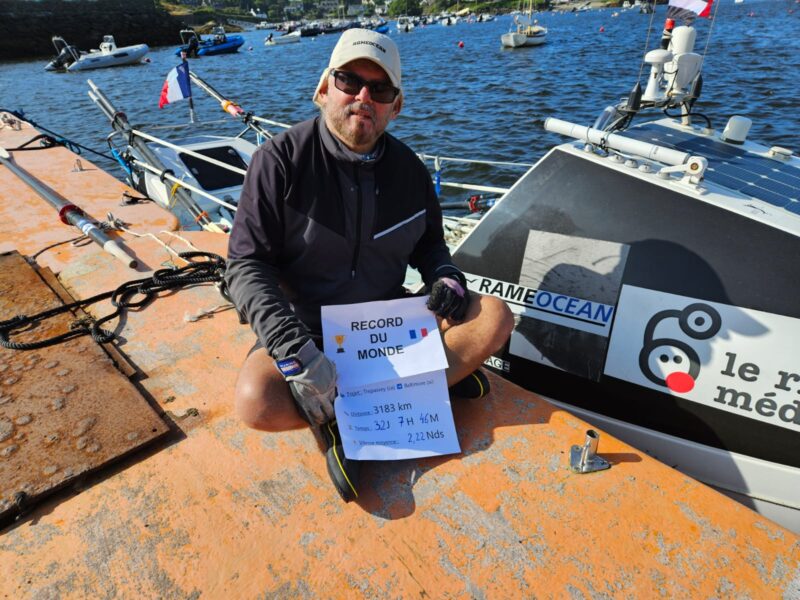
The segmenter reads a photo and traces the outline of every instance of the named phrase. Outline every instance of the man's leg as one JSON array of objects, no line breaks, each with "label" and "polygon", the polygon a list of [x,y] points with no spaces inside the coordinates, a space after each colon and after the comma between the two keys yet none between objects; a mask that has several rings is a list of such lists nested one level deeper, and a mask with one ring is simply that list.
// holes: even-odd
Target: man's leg
[{"label": "man's leg", "polygon": [[[309,423],[302,418],[296,407],[287,383],[264,348],[259,347],[248,356],[240,371],[235,390],[235,405],[237,415],[246,426],[263,431],[276,432],[309,427]],[[335,420],[318,427],[312,428],[322,451],[326,458],[327,469],[337,491],[347,503],[358,497],[359,466],[357,462],[348,460],[344,455],[337,426]]]},{"label": "man's leg", "polygon": [[308,423],[299,414],[286,381],[275,365],[274,361],[263,347],[259,347],[248,356],[240,370],[235,389],[235,406],[237,415],[246,426],[259,430],[277,432],[308,427]]},{"label": "man's leg", "polygon": [[456,323],[439,319],[439,324],[449,366],[446,371],[448,387],[459,382],[481,366],[487,357],[501,348],[509,338],[514,326],[514,317],[506,303],[495,297],[472,293],[470,303],[463,323]]}]

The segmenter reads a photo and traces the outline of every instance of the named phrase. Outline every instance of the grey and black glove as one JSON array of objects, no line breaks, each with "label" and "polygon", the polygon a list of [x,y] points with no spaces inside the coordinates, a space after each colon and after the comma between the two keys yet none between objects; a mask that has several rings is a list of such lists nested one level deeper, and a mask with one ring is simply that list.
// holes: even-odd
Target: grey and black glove
[{"label": "grey and black glove", "polygon": [[427,308],[434,312],[437,316],[459,322],[463,321],[470,301],[470,297],[465,278],[460,272],[454,272],[435,281],[431,287],[430,295],[427,304]]},{"label": "grey and black glove", "polygon": [[295,402],[302,416],[313,426],[321,425],[335,418],[333,404],[336,394],[336,367],[316,346],[310,339],[303,345],[295,356],[276,361],[276,365],[286,379]]}]

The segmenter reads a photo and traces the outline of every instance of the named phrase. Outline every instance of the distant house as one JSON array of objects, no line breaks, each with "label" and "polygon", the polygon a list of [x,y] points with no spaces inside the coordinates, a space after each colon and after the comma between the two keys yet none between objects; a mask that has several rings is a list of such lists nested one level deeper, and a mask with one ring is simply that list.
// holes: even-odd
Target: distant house
[{"label": "distant house", "polygon": [[340,0],[319,0],[318,5],[324,14],[336,13],[340,5]]},{"label": "distant house", "polygon": [[302,15],[304,11],[303,0],[288,0],[288,4],[284,9],[284,13],[289,17]]}]

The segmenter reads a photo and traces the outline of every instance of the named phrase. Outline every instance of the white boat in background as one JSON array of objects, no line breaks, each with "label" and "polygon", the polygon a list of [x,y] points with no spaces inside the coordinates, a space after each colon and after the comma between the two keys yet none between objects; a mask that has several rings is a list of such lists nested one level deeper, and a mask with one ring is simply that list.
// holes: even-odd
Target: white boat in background
[{"label": "white boat in background", "polygon": [[396,27],[398,32],[407,33],[411,31],[415,28],[415,24],[411,18],[404,16],[400,16],[402,17],[398,17]]},{"label": "white boat in background", "polygon": [[532,17],[535,7],[532,0],[529,3],[525,18],[521,18],[515,14],[513,21],[516,26],[516,30],[507,32],[501,36],[501,46],[508,48],[512,48],[537,46],[545,43],[548,32],[546,28],[539,25],[537,20]]},{"label": "white boat in background", "polygon": [[113,35],[105,35],[99,49],[93,49],[88,52],[79,51],[75,46],[68,44],[61,36],[53,36],[52,41],[56,49],[57,56],[44,68],[49,71],[66,71],[71,72],[135,64],[141,62],[150,49],[146,44],[140,44],[123,47],[117,47]]},{"label": "white boat in background", "polygon": [[531,25],[518,27],[517,31],[505,33],[501,37],[501,43],[503,47],[512,48],[536,46],[546,43],[547,29],[540,26],[535,22]]},{"label": "white boat in background", "polygon": [[278,36],[271,34],[265,38],[264,43],[266,45],[281,45],[300,42],[301,36],[301,31],[298,29],[288,33]]}]

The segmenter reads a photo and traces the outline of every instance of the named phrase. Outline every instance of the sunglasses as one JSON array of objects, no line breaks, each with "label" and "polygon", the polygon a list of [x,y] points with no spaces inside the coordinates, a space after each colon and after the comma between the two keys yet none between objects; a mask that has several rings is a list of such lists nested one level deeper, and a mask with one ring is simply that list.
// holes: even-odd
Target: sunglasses
[{"label": "sunglasses", "polygon": [[334,78],[335,87],[346,94],[356,96],[365,86],[369,90],[370,96],[375,102],[386,104],[393,102],[400,92],[398,88],[394,87],[390,82],[376,81],[368,81],[353,73],[336,69],[332,69],[330,73]]}]

